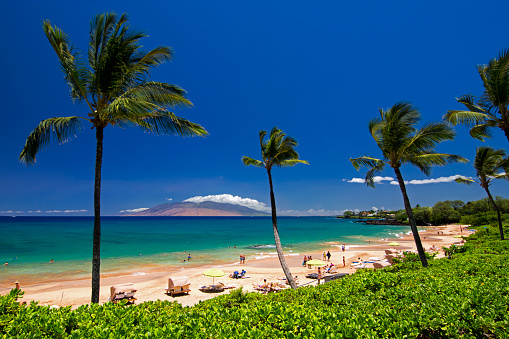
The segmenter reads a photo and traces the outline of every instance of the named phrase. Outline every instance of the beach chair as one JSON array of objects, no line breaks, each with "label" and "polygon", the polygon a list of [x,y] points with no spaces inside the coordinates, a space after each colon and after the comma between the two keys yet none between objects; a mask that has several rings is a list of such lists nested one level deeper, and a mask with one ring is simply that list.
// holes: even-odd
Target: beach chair
[{"label": "beach chair", "polygon": [[189,294],[190,290],[190,282],[188,277],[187,276],[183,276],[181,277],[172,277],[168,278],[168,288],[164,289],[166,290],[166,294],[169,294],[173,297],[174,294],[180,294],[185,293]]},{"label": "beach chair", "polygon": [[324,277],[324,283],[330,282],[330,281],[339,279],[344,277],[348,275],[348,273],[338,273],[336,274]]},{"label": "beach chair", "polygon": [[115,303],[121,300],[127,300],[129,304],[133,304],[137,300],[134,296],[137,291],[136,287],[131,283],[124,283],[126,284],[122,284],[111,286],[110,289],[110,301],[114,303]]},{"label": "beach chair", "polygon": [[373,265],[374,269],[381,269],[383,268],[391,265],[391,263],[387,262],[377,262],[373,263]]},{"label": "beach chair", "polygon": [[218,285],[212,285],[202,286],[198,289],[202,292],[209,293],[219,293],[224,291],[225,287],[225,285],[221,284],[216,284]]}]

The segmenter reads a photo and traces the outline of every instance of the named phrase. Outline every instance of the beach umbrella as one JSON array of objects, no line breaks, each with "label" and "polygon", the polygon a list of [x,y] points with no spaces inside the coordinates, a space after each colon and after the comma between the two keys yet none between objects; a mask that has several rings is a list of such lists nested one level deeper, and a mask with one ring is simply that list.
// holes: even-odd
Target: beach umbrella
[{"label": "beach umbrella", "polygon": [[392,246],[400,246],[400,244],[396,242],[391,242],[387,245]]},{"label": "beach umbrella", "polygon": [[206,276],[213,277],[213,285],[214,283],[214,278],[217,277],[222,277],[226,275],[226,273],[221,270],[216,268],[206,270],[203,274]]},{"label": "beach umbrella", "polygon": [[323,266],[327,265],[327,263],[321,260],[315,259],[313,259],[308,261],[307,260],[306,265],[319,266]]}]

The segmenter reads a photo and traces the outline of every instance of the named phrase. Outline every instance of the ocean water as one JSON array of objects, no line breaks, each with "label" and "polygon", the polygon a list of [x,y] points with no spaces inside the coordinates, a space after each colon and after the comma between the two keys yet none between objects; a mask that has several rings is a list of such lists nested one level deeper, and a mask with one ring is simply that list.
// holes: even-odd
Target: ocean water
[{"label": "ocean water", "polygon": [[[148,269],[165,267],[177,269],[194,265],[220,265],[237,261],[240,253],[245,254],[248,261],[276,255],[270,217],[102,217],[101,274],[107,274],[128,271],[144,274]],[[9,265],[0,265],[0,283],[11,283],[15,280],[55,280],[90,276],[91,266],[93,217],[0,217],[0,261]],[[409,230],[406,226],[366,225],[348,220],[323,217],[280,217],[277,222],[285,254],[300,255],[345,243],[349,246],[361,245],[377,238],[394,237]],[[191,254],[191,261],[186,259]]]}]

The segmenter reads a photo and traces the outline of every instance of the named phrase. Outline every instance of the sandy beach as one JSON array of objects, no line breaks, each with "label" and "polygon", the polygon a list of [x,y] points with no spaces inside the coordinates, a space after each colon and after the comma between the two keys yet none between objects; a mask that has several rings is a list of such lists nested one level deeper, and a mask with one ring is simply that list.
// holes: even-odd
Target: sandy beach
[{"label": "sandy beach", "polygon": [[[212,266],[202,266],[169,272],[160,268],[149,270],[143,275],[138,275],[134,272],[126,272],[115,275],[102,275],[101,281],[100,304],[108,302],[110,287],[117,284],[132,283],[137,287],[137,304],[147,301],[163,300],[176,301],[185,306],[192,306],[200,301],[212,298],[221,294],[229,293],[230,289],[220,293],[204,293],[199,290],[199,286],[212,284],[213,278],[202,275],[204,271]],[[38,301],[40,305],[72,306],[73,308],[90,303],[91,287],[90,278],[41,284],[27,284],[20,280],[21,289],[25,292],[22,302]],[[331,262],[339,266],[338,273],[355,273],[356,269],[351,267],[351,263],[359,258],[365,261],[372,257],[384,257],[386,249],[395,249],[399,251],[416,251],[412,234],[406,234],[398,238],[390,239],[373,239],[369,245],[363,246],[346,244],[347,248],[344,252],[336,243],[322,250],[331,252]],[[220,278],[215,278],[215,283],[233,284],[243,287],[243,291],[254,291],[252,284],[262,284],[264,278],[269,282],[275,282],[284,276],[277,257],[255,260],[246,259],[246,263],[242,266],[237,262],[214,266],[223,270],[227,275]],[[442,247],[461,242],[457,235],[468,236],[471,232],[459,225],[432,226],[419,233],[425,250],[433,246],[439,249],[439,257],[444,257]],[[300,285],[309,283],[316,285],[317,280],[304,278],[306,274],[317,271],[316,266],[310,269],[302,266],[304,254],[311,254],[314,259],[322,259],[322,252],[319,253],[302,253],[298,256],[294,255],[285,257],[293,275],[298,277]],[[165,294],[169,276],[188,276],[191,283],[191,293],[171,296]],[[245,269],[249,278],[239,279],[232,279],[227,276],[236,270],[240,271]],[[14,286],[14,280],[11,285],[4,284],[0,285],[0,295],[7,294]],[[388,245],[392,240],[400,243],[397,247]],[[343,256],[347,264],[343,267]]]}]

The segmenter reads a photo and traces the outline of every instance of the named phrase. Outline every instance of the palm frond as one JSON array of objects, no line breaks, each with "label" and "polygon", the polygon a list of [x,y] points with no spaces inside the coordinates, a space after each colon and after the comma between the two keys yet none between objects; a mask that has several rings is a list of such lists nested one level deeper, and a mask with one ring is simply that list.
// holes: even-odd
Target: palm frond
[{"label": "palm frond", "polygon": [[460,110],[450,110],[442,117],[453,125],[461,124],[465,125],[469,127],[477,125],[483,123],[491,118],[488,114],[481,112],[468,111]]},{"label": "palm frond", "polygon": [[266,166],[265,165],[262,161],[250,158],[251,157],[243,156],[242,159],[242,161],[246,166],[253,165],[253,166],[262,168]]},{"label": "palm frond", "polygon": [[370,167],[370,168],[379,166],[380,163],[384,163],[384,161],[380,159],[375,158],[371,157],[363,156],[361,157],[355,158],[351,158],[349,159],[352,164],[356,170],[358,170],[362,167]]},{"label": "palm frond", "polygon": [[86,69],[83,62],[80,57],[78,52],[74,52],[74,48],[71,44],[68,35],[56,26],[52,26],[49,20],[45,20],[43,23],[43,29],[49,42],[52,46],[58,57],[60,62],[61,68],[64,74],[64,77],[70,89],[72,99],[80,101],[87,99],[87,94],[88,94],[85,81],[88,77],[89,73]]},{"label": "palm frond", "polygon": [[474,126],[470,129],[470,135],[474,138],[479,140],[484,141],[485,137],[491,139],[492,137],[491,128],[495,127],[497,125],[497,121],[493,120],[488,120],[483,124],[481,124]]},{"label": "palm frond", "polygon": [[286,160],[275,162],[276,166],[279,167],[291,167],[296,165],[300,163],[309,165],[309,162],[304,160],[296,159],[290,159]]},{"label": "palm frond", "polygon": [[123,123],[132,123],[138,125],[142,130],[153,133],[167,135],[171,134],[178,135],[185,137],[190,136],[205,136],[209,133],[200,125],[192,122],[188,120],[177,116],[173,113],[165,110],[147,114],[140,120],[134,120],[134,119],[123,121]]},{"label": "palm frond", "polygon": [[53,139],[59,143],[64,143],[76,136],[77,131],[81,129],[82,127],[78,117],[60,117],[56,118],[52,118],[41,121],[39,125],[31,132],[27,139],[24,147],[19,157],[19,161],[27,165],[35,163],[36,154],[41,150],[47,147]]},{"label": "palm frond", "polygon": [[407,157],[409,158],[402,159],[402,163],[409,163],[419,168],[425,175],[429,176],[431,173],[431,166],[442,166],[453,163],[465,163],[469,161],[461,156],[441,153],[425,153]]},{"label": "palm frond", "polygon": [[419,153],[435,147],[439,143],[449,140],[453,140],[455,135],[454,131],[451,127],[444,123],[438,122],[430,123],[426,125],[422,128],[418,130],[414,136],[410,141],[406,147],[409,153]]},{"label": "palm frond", "polygon": [[458,183],[464,184],[471,185],[471,184],[476,182],[475,180],[469,179],[465,177],[460,177],[455,179],[455,181]]}]

